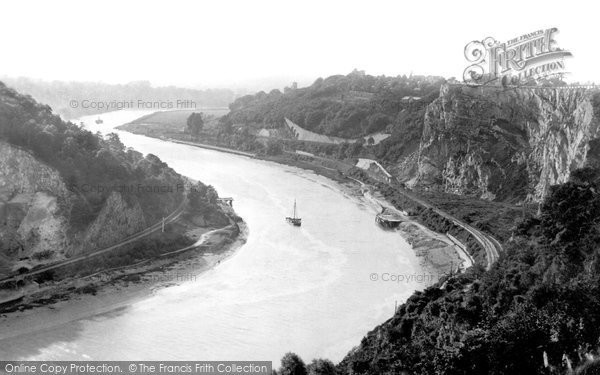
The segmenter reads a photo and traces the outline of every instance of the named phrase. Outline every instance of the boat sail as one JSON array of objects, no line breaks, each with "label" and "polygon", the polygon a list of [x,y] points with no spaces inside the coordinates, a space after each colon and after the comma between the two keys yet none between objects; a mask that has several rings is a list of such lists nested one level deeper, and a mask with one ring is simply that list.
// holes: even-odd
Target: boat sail
[{"label": "boat sail", "polygon": [[296,200],[294,200],[293,215],[292,217],[286,217],[286,221],[291,224],[295,226],[301,226],[301,218],[297,217],[296,206]]}]

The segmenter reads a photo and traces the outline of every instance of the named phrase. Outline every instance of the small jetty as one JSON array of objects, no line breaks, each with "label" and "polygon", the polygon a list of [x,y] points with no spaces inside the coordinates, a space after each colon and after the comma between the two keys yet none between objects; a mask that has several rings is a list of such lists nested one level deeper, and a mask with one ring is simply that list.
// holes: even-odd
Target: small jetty
[{"label": "small jetty", "polygon": [[217,197],[217,202],[220,203],[227,205],[231,207],[233,207],[233,198],[231,197],[222,197],[218,198]]},{"label": "small jetty", "polygon": [[397,214],[392,212],[388,212],[384,207],[381,213],[377,214],[375,218],[376,223],[384,228],[388,229],[392,229],[398,227],[404,220],[401,216]]}]

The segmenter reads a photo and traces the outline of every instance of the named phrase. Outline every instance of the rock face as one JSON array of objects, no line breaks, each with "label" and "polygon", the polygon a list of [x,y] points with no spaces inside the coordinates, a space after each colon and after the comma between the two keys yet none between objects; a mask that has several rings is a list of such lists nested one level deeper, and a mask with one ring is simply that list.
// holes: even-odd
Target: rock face
[{"label": "rock face", "polygon": [[132,197],[130,204],[118,192],[113,192],[104,203],[99,213],[92,223],[81,232],[73,231],[69,224],[69,209],[74,193],[68,190],[58,171],[41,162],[28,152],[0,140],[0,274],[5,274],[11,270],[15,264],[24,261],[31,266],[55,262],[76,254],[91,252],[111,245],[147,227],[147,223],[138,200]]},{"label": "rock face", "polygon": [[110,246],[131,235],[146,228],[147,226],[142,209],[137,200],[131,205],[124,200],[121,194],[117,192],[113,192],[106,201],[102,209],[97,217],[88,229],[79,249],[78,252],[88,252]]},{"label": "rock face", "polygon": [[15,260],[22,258],[30,258],[47,250],[53,251],[52,257],[56,259],[64,256],[69,244],[67,233],[67,223],[63,213],[59,208],[59,202],[67,202],[71,193],[67,189],[58,172],[41,162],[25,151],[4,142],[0,142],[0,243],[4,254]]},{"label": "rock face", "polygon": [[[62,121],[48,106],[37,103],[33,98],[20,94],[0,83],[0,278],[38,266],[57,262],[74,255],[85,254],[117,244],[133,234],[155,223],[178,207],[184,197],[184,178],[154,155],[144,155],[127,149],[115,134],[100,137],[72,123]],[[205,204],[208,213],[217,210],[209,204]],[[203,195],[197,199],[204,204],[207,197]],[[122,259],[112,259],[117,263]]]},{"label": "rock face", "polygon": [[21,238],[25,239],[24,247],[22,256],[31,257],[37,254],[42,254],[46,251],[51,251],[57,253],[62,256],[69,245],[69,241],[67,237],[67,229],[66,220],[60,212],[58,207],[57,198],[43,191],[39,191],[32,195],[31,199],[27,203],[27,211],[18,228],[18,233]]},{"label": "rock face", "polygon": [[58,172],[46,165],[40,162],[28,152],[0,140],[0,198],[5,199],[9,196],[20,193],[29,194],[44,190],[56,196],[67,197],[69,193]]},{"label": "rock face", "polygon": [[425,116],[423,132],[416,162],[417,170],[416,177],[410,182],[420,187],[488,199],[519,201],[541,201],[551,185],[566,182],[571,171],[585,165],[589,148],[589,142],[600,135],[598,118],[594,115],[593,98],[595,94],[589,90],[574,88],[535,88],[472,87],[446,84],[442,86],[439,97],[428,106]]}]

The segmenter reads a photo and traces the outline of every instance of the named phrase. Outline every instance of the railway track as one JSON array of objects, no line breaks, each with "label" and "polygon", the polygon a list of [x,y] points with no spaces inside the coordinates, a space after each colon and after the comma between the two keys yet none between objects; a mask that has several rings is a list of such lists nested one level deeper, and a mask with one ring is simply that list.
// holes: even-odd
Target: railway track
[{"label": "railway track", "polygon": [[423,207],[431,209],[439,215],[449,220],[458,226],[469,232],[482,246],[486,254],[486,270],[489,270],[497,260],[502,249],[501,244],[496,239],[489,235],[482,232],[468,224],[446,212],[441,210],[422,200],[400,189],[397,190],[407,198],[423,206]]},{"label": "railway track", "polygon": [[178,219],[184,211],[188,202],[187,197],[184,197],[181,204],[177,208],[161,221],[127,237],[118,243],[91,253],[79,256],[46,266],[29,271],[29,272],[0,279],[0,284],[11,282],[19,281],[32,276],[67,265],[92,258],[115,250],[122,246],[140,239],[163,228],[163,221],[165,225],[171,223]]}]

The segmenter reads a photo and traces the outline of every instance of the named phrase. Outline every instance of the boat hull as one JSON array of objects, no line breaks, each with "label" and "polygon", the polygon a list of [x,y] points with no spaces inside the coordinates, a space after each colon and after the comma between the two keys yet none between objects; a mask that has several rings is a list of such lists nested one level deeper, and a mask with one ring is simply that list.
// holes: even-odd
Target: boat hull
[{"label": "boat hull", "polygon": [[381,214],[377,214],[375,219],[376,223],[380,225],[382,227],[386,229],[394,229],[398,227],[402,222],[403,220],[399,218],[393,218],[387,217]]},{"label": "boat hull", "polygon": [[286,217],[286,221],[294,226],[301,226],[301,220],[300,218],[296,218]]}]

